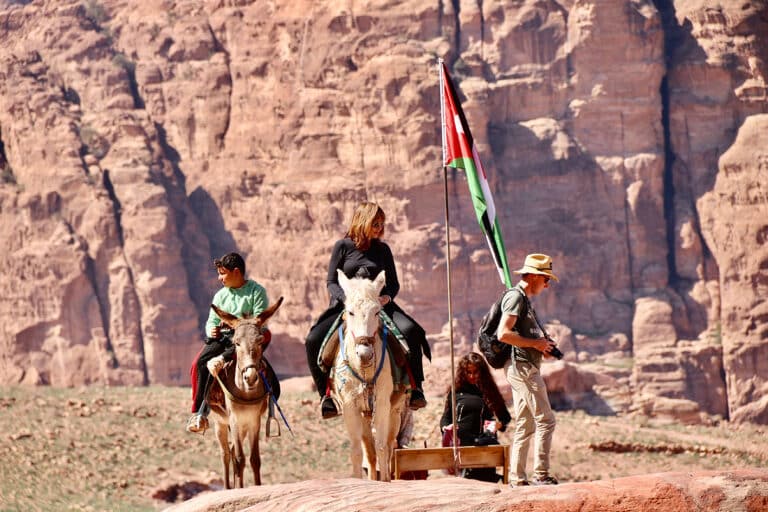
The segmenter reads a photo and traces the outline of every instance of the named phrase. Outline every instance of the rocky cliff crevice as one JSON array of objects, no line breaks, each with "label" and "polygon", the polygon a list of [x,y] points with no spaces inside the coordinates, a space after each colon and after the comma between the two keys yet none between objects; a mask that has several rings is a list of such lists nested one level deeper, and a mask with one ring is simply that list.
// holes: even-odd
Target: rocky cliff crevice
[{"label": "rocky cliff crevice", "polygon": [[[590,389],[601,411],[671,414],[668,400],[682,400],[687,409],[749,422],[764,417],[768,370],[761,362],[766,349],[765,221],[763,128],[766,109],[766,7],[756,3],[734,6],[678,0],[612,2],[399,2],[341,5],[331,2],[144,2],[67,0],[0,4],[0,212],[0,274],[11,290],[0,306],[0,315],[25,314],[0,329],[0,372],[6,381],[68,385],[85,382],[185,384],[216,282],[210,259],[234,249],[246,255],[251,275],[287,302],[272,323],[280,348],[270,356],[282,375],[306,374],[302,340],[313,319],[328,303],[324,283],[328,253],[358,201],[367,198],[381,202],[388,214],[387,238],[397,256],[402,291],[398,300],[426,327],[438,358],[448,351],[444,200],[436,59],[448,61],[494,194],[513,268],[531,251],[552,253],[563,281],[536,302],[567,354],[568,371],[603,376]],[[459,352],[470,349],[476,324],[501,288],[459,173],[448,175],[455,341]]]}]

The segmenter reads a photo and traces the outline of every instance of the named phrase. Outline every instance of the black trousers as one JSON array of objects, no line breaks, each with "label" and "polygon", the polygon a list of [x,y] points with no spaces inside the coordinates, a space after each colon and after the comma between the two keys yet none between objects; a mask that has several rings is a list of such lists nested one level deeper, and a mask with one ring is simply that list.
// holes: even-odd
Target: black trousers
[{"label": "black trousers", "polygon": [[318,366],[317,361],[324,338],[336,318],[343,309],[342,305],[338,304],[327,309],[310,329],[305,340],[305,347],[307,358],[308,367],[318,392],[321,397],[325,395],[328,379],[328,375]]},{"label": "black trousers", "polygon": [[[209,387],[212,381],[212,377],[207,367],[207,362],[217,356],[222,355],[226,361],[232,360],[235,352],[235,347],[230,338],[223,336],[218,339],[208,338],[205,345],[196,362],[197,377],[194,407],[194,412],[202,412],[207,413],[207,410],[203,411],[202,407],[208,407],[205,402]],[[275,399],[279,399],[281,389],[279,381],[273,369],[267,360],[263,358],[265,365],[265,372],[270,389]]]},{"label": "black trousers", "polygon": [[409,349],[409,364],[415,380],[419,389],[424,380],[423,363],[423,359],[424,354],[431,361],[431,353],[424,329],[411,317],[394,303],[391,302],[384,307],[385,311],[390,317],[406,339]]},{"label": "black trousers", "polygon": [[[404,336],[409,346],[409,366],[416,382],[417,387],[421,387],[424,378],[422,357],[426,355],[431,360],[431,354],[424,329],[392,301],[383,308]],[[305,341],[308,366],[320,397],[324,396],[327,385],[328,375],[317,365],[317,359],[325,336],[336,318],[343,310],[343,305],[339,303],[328,308],[310,329]]]}]

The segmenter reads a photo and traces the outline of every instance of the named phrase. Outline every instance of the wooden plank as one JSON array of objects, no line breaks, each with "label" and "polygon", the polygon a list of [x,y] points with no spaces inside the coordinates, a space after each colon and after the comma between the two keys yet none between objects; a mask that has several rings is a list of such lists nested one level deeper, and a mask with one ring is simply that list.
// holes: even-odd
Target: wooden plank
[{"label": "wooden plank", "polygon": [[[403,471],[438,469],[446,469],[454,467],[453,448],[449,447],[439,447],[437,448],[418,448],[396,449],[394,453],[394,476],[397,480]],[[508,484],[509,445],[503,445],[458,447],[459,468],[502,467],[503,473],[503,482]]]}]

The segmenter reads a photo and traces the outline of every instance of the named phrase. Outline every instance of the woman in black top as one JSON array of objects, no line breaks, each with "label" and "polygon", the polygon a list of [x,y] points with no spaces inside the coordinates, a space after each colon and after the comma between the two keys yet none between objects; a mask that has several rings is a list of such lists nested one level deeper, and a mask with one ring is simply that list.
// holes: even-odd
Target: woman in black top
[{"label": "woman in black top", "polygon": [[385,214],[376,203],[364,202],[356,208],[347,235],[335,243],[328,268],[327,285],[330,296],[330,305],[308,332],[305,344],[309,368],[321,398],[321,410],[323,418],[335,417],[338,413],[335,403],[326,394],[328,376],[317,364],[318,355],[323,341],[328,331],[344,307],[344,293],[338,282],[337,269],[341,269],[348,278],[361,277],[373,279],[384,269],[386,281],[379,297],[384,309],[403,335],[409,346],[409,365],[416,387],[411,393],[410,404],[411,410],[426,406],[426,402],[421,386],[424,379],[422,361],[422,353],[431,358],[430,350],[424,329],[393,301],[400,288],[393,257],[389,246],[381,240],[384,230]]},{"label": "woman in black top", "polygon": [[[511,420],[511,415],[484,359],[479,354],[472,352],[462,357],[459,361],[455,378],[457,422],[455,427],[460,446],[473,446],[478,444],[478,439],[486,429],[485,422],[496,420],[491,431],[504,431]],[[501,476],[496,474],[495,468],[477,468],[465,471],[464,477],[488,481],[497,481]],[[441,431],[453,423],[451,390],[448,389],[444,412],[440,421]]]}]

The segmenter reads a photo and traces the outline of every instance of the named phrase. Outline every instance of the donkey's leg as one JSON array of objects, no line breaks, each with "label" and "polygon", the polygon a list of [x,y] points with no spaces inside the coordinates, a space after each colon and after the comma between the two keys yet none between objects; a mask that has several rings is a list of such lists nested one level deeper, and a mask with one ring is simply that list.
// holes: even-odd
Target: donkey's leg
[{"label": "donkey's leg", "polygon": [[244,453],[242,440],[238,435],[233,438],[234,446],[233,445],[234,468],[234,476],[235,486],[240,488],[244,488],[244,485],[245,454]]},{"label": "donkey's leg", "polygon": [[362,445],[367,465],[369,469],[368,476],[368,480],[377,480],[377,454],[374,437],[372,430],[372,424],[371,417],[363,416],[361,419],[361,424],[362,428],[361,432],[362,436]]},{"label": "donkey's leg", "polygon": [[391,479],[391,460],[396,442],[396,436],[399,429],[399,422],[401,411],[398,401],[393,400],[395,391],[389,365],[385,365],[375,389],[375,405],[373,421],[375,430],[375,444],[376,456],[379,467],[379,479],[388,483]]},{"label": "donkey's leg", "polygon": [[388,469],[386,482],[391,479],[394,456],[394,451],[398,446],[398,438],[402,424],[403,412],[405,408],[405,395],[403,391],[394,390],[391,396],[391,405],[389,413],[389,429],[384,457],[386,459]]},{"label": "donkey's leg", "polygon": [[244,487],[244,479],[245,457],[243,446],[244,433],[239,424],[233,421],[230,421],[230,429],[232,433],[234,474],[235,486],[242,488]]},{"label": "donkey's leg", "polygon": [[215,432],[219,443],[224,474],[225,489],[229,489],[232,488],[230,478],[230,467],[231,455],[228,436],[228,424],[223,424],[216,418],[215,425]]},{"label": "donkey's leg", "polygon": [[249,436],[250,446],[249,453],[250,465],[253,471],[255,485],[261,485],[260,468],[261,463],[260,459],[259,440],[260,435],[261,411],[260,411],[251,425]]},{"label": "donkey's leg", "polygon": [[374,438],[376,456],[379,466],[380,480],[387,482],[391,481],[390,460],[394,445],[391,430],[392,423],[391,418],[391,410],[387,402],[378,403],[374,419],[374,426],[376,430],[375,440]]},{"label": "donkey's leg", "polygon": [[352,478],[362,478],[362,418],[359,410],[347,404],[343,404],[343,416],[350,440],[350,456],[352,468]]}]

